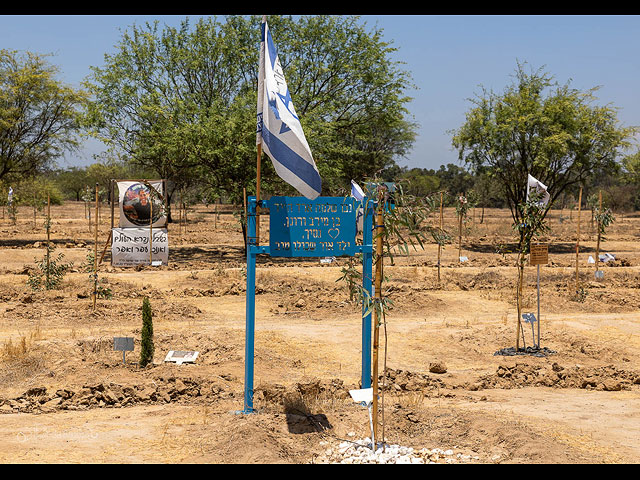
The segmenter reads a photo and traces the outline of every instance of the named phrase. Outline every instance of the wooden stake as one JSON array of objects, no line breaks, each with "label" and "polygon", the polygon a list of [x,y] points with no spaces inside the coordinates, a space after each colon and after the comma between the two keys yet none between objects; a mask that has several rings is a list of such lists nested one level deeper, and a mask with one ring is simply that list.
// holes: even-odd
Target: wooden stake
[{"label": "wooden stake", "polygon": [[153,187],[150,186],[149,197],[150,195],[150,220],[149,225],[150,229],[149,240],[149,255],[150,265],[151,267],[153,263],[152,258],[152,254],[153,232],[153,198],[152,191],[151,191]]},{"label": "wooden stake", "polygon": [[443,231],[443,192],[441,192],[440,197],[440,215],[439,220],[440,220],[439,224],[440,230],[440,239],[438,243],[438,285],[441,281],[441,256],[442,244],[441,246]]},{"label": "wooden stake", "polygon": [[576,252],[576,261],[575,284],[575,289],[577,293],[579,289],[579,248],[580,240],[581,212],[582,186],[580,187],[578,205],[578,212],[577,229]]},{"label": "wooden stake", "polygon": [[383,196],[379,194],[376,230],[376,254],[375,277],[375,298],[379,308],[374,308],[374,327],[373,350],[373,395],[372,412],[374,436],[377,440],[378,436],[378,367],[379,345],[379,310],[381,298],[382,269],[383,265],[383,248],[384,218],[383,219],[384,203]]},{"label": "wooden stake", "polygon": [[180,191],[179,202],[179,224],[180,240],[180,244],[184,243],[183,242],[183,215],[182,204],[183,206],[182,199],[182,191]]},{"label": "wooden stake", "polygon": [[[97,255],[98,251],[98,225],[96,220],[95,230],[94,253],[94,278],[93,301],[93,311],[95,312],[96,308],[97,292],[97,286],[98,264],[98,259]],[[95,218],[97,219],[98,205],[98,183],[96,183],[95,190],[95,206],[96,214]]]},{"label": "wooden stake", "polygon": [[[101,264],[106,253],[107,247],[112,244],[114,223],[114,188],[115,180],[111,179],[110,182],[110,192],[109,196],[111,204],[111,225],[108,238],[104,248],[100,259],[99,264]],[[112,257],[111,262],[112,264],[113,259]]]},{"label": "wooden stake", "polygon": [[460,263],[461,251],[462,229],[462,204],[460,201],[460,197],[462,197],[462,194],[460,194],[458,200],[459,204],[459,246],[458,251],[459,261]]},{"label": "wooden stake", "polygon": [[262,143],[257,144],[257,168],[256,191],[256,199],[257,203],[256,214],[256,245],[260,245],[260,203],[261,181],[261,165],[262,147]]},{"label": "wooden stake", "polygon": [[48,194],[47,211],[47,245],[46,260],[47,264],[46,275],[46,283],[48,288],[50,284],[50,244],[50,224],[51,220],[50,213],[50,194]]},{"label": "wooden stake", "polygon": [[602,208],[602,193],[600,189],[599,194],[599,209],[598,211],[600,219],[597,222],[597,245],[596,249],[595,268],[596,272],[600,269],[598,268],[599,260],[599,256],[601,236],[601,230]]}]

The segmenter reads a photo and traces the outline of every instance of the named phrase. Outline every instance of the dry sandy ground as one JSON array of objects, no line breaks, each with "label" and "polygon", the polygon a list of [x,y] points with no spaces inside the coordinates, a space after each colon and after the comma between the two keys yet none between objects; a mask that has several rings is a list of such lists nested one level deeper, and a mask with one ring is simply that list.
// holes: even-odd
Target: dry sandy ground
[{"label": "dry sandy ground", "polygon": [[[300,463],[315,462],[326,449],[344,440],[369,436],[367,411],[350,401],[347,390],[360,387],[361,307],[350,301],[345,285],[337,283],[344,258],[331,265],[263,258],[258,263],[255,383],[257,414],[236,414],[243,406],[245,294],[241,232],[232,214],[215,219],[212,207],[196,206],[181,240],[176,226],[170,230],[171,265],[159,268],[123,269],[109,267],[109,253],[100,270],[101,282],[114,293],[111,299],[99,299],[97,312],[92,313],[88,275],[81,267],[93,242],[80,202],[53,207],[53,242],[74,266],[59,290],[33,293],[26,284],[27,276],[45,251],[32,245],[45,239],[40,217],[35,229],[29,211],[21,211],[16,226],[0,219],[0,462]],[[550,265],[541,268],[542,345],[558,352],[545,358],[493,356],[497,350],[515,345],[514,256],[495,252],[512,241],[508,211],[487,211],[481,225],[479,209],[462,246],[470,261],[459,265],[454,244],[444,249],[441,286],[437,286],[436,245],[395,259],[385,267],[394,306],[387,319],[388,367],[384,405],[386,441],[409,446],[448,449],[477,458],[478,463],[637,463],[640,456],[640,239],[640,218],[619,214],[601,250],[617,254],[616,263],[604,265],[605,281],[596,282],[586,259],[595,252],[595,239],[589,228],[589,213],[582,212],[581,281],[587,295],[578,302],[574,297],[576,212],[552,212]],[[152,299],[156,350],[153,366],[141,370],[138,365],[142,296]],[[196,365],[163,364],[167,350],[200,350]],[[121,354],[112,350],[112,336],[135,336],[137,345],[123,366]],[[527,311],[535,311],[535,267],[528,267],[525,297]],[[108,235],[109,218],[101,218],[100,251]],[[445,362],[445,374],[429,373],[430,363]],[[453,211],[446,210],[446,225],[453,229],[456,224]]]}]

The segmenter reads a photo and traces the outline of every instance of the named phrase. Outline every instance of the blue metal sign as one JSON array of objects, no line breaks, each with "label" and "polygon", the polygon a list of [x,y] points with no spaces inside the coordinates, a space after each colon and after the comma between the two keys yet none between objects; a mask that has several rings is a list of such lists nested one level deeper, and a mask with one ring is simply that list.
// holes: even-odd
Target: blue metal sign
[{"label": "blue metal sign", "polygon": [[[254,413],[253,402],[255,324],[256,257],[260,254],[290,257],[310,257],[351,256],[361,252],[363,266],[362,285],[367,294],[373,297],[372,276],[374,202],[366,198],[363,202],[365,206],[364,211],[362,244],[355,246],[356,228],[356,215],[360,202],[350,197],[319,197],[312,201],[299,197],[273,197],[267,201],[261,201],[259,206],[270,208],[270,245],[256,245],[256,218],[258,202],[254,196],[248,196],[247,201],[247,237],[245,365],[244,408],[240,413]],[[372,347],[372,334],[371,312],[362,305],[362,351],[361,380],[362,388],[371,388]]]},{"label": "blue metal sign", "polygon": [[352,256],[357,252],[356,243],[356,211],[359,202],[351,197],[319,197],[314,200],[310,200],[303,197],[292,197],[276,196],[266,202],[270,211],[270,257],[311,257]]}]

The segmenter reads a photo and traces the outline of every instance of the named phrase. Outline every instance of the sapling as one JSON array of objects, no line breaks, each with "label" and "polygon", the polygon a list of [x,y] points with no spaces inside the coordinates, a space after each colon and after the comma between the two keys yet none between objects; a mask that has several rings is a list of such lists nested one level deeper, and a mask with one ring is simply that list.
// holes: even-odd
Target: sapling
[{"label": "sapling", "polygon": [[[373,265],[375,265],[375,296],[362,287],[360,272],[351,265],[342,269],[342,276],[339,280],[346,281],[351,296],[354,288],[363,304],[363,315],[374,314],[373,363],[373,374],[374,402],[372,408],[374,435],[377,439],[378,410],[377,403],[378,369],[378,332],[381,325],[384,330],[384,353],[382,399],[382,441],[384,446],[384,395],[386,379],[387,343],[386,313],[392,307],[393,303],[389,296],[390,291],[381,286],[389,280],[383,273],[384,256],[393,261],[394,248],[408,255],[410,246],[417,250],[417,246],[423,247],[429,233],[435,241],[442,241],[445,232],[439,228],[429,225],[428,221],[431,211],[435,209],[435,200],[419,198],[404,193],[401,185],[397,183],[394,196],[395,208],[388,208],[389,193],[385,185],[375,180],[371,183],[366,183],[366,197],[377,201],[373,242],[376,246],[373,256]],[[363,208],[372,208],[368,202]]]},{"label": "sapling", "polygon": [[605,239],[604,235],[606,232],[607,227],[613,223],[614,219],[611,209],[607,208],[603,208],[602,201],[602,194],[600,191],[598,202],[594,209],[594,216],[597,228],[597,237],[596,254],[595,263],[596,273],[598,269],[600,246],[601,241]]},{"label": "sapling", "polygon": [[519,340],[521,328],[522,300],[522,294],[525,262],[526,260],[526,255],[530,253],[531,242],[538,239],[550,230],[545,219],[546,209],[544,203],[540,201],[541,195],[536,192],[531,191],[527,201],[518,205],[517,207],[520,213],[521,222],[513,224],[513,228],[519,235],[519,239],[517,256],[518,278],[516,289],[517,314],[518,316],[516,342],[516,353],[519,349]]},{"label": "sapling", "polygon": [[458,256],[460,260],[461,255],[462,233],[463,229],[463,225],[467,226],[466,225],[468,221],[468,215],[469,209],[475,205],[475,201],[471,195],[460,194],[457,199],[455,203],[456,213],[457,213],[459,229],[458,234]]},{"label": "sapling", "polygon": [[44,289],[49,290],[58,288],[61,284],[67,271],[72,268],[73,264],[63,262],[64,254],[60,253],[56,258],[50,254],[56,249],[53,245],[46,247],[47,250],[43,259],[39,261],[35,260],[36,262],[37,270],[29,275],[27,282],[32,290],[36,291]]}]

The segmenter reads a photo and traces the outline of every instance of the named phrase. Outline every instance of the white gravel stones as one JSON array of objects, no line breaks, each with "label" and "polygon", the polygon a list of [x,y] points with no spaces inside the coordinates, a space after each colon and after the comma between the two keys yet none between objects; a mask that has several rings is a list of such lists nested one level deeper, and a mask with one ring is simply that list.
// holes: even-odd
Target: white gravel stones
[{"label": "white gravel stones", "polygon": [[348,441],[342,441],[335,445],[330,445],[327,441],[321,444],[328,447],[317,459],[317,463],[365,464],[423,464],[446,463],[469,463],[480,458],[475,456],[459,453],[455,454],[454,450],[450,449],[444,450],[437,448],[432,449],[424,448],[417,450],[411,447],[407,447],[395,444],[388,444],[384,450],[380,444],[374,453],[371,448],[371,441],[368,437],[362,440]]}]

